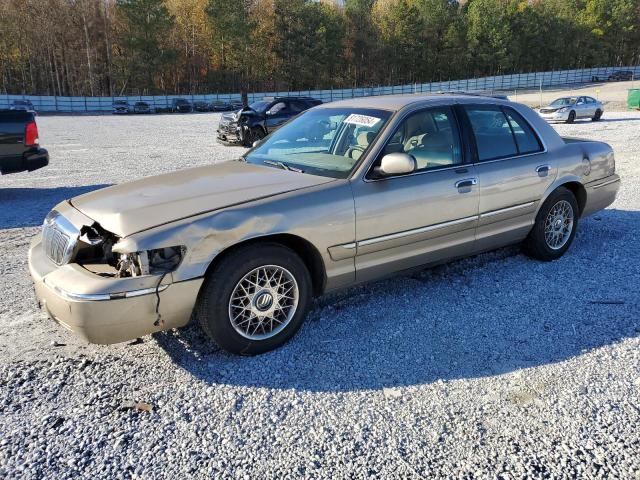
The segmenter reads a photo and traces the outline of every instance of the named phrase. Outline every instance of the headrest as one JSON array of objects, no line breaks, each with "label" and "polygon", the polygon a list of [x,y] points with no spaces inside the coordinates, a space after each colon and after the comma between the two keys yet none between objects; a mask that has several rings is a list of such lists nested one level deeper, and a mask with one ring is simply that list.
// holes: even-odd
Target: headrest
[{"label": "headrest", "polygon": [[366,147],[367,146],[372,142],[375,136],[375,133],[370,131],[366,131],[368,132],[363,132],[359,133],[356,139],[358,145]]}]

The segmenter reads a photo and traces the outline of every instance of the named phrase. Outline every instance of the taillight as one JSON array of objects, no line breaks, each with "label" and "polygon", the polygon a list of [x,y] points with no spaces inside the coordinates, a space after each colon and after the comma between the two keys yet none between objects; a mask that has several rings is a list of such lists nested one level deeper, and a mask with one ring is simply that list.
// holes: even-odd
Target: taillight
[{"label": "taillight", "polygon": [[25,146],[33,146],[38,145],[39,140],[38,135],[38,130],[37,125],[35,121],[32,121],[26,124],[25,131],[25,141],[24,139]]}]

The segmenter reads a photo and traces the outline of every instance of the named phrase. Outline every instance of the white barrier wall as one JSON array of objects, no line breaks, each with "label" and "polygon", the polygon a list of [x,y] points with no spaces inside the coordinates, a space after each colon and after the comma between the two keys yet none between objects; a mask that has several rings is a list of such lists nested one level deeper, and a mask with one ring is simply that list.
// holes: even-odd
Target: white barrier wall
[{"label": "white barrier wall", "polygon": [[[267,97],[280,96],[310,96],[326,102],[347,98],[393,94],[443,92],[450,91],[504,91],[585,83],[606,80],[611,73],[621,70],[629,70],[634,72],[636,78],[640,79],[640,66],[634,67],[607,67],[507,75],[439,82],[382,87],[282,92],[249,93],[249,102]],[[168,108],[174,98],[185,98],[192,102],[199,101],[240,101],[240,93],[230,94],[138,96],[110,97],[69,97],[18,95],[0,95],[0,109],[8,108],[14,100],[30,100],[37,111],[50,112],[88,112],[111,111],[114,100],[125,100],[132,106],[137,101],[145,101],[155,108]]]}]

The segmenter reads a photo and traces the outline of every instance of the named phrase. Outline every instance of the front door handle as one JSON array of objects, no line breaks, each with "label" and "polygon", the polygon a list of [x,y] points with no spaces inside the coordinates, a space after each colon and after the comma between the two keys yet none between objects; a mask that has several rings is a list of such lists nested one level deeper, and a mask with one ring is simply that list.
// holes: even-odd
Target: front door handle
[{"label": "front door handle", "polygon": [[540,177],[544,177],[548,175],[551,167],[549,166],[551,165],[541,165],[537,167],[536,166],[536,171]]},{"label": "front door handle", "polygon": [[463,179],[458,181],[455,183],[455,187],[460,190],[460,189],[469,188],[475,185],[477,185],[477,178],[466,178],[468,179]]}]

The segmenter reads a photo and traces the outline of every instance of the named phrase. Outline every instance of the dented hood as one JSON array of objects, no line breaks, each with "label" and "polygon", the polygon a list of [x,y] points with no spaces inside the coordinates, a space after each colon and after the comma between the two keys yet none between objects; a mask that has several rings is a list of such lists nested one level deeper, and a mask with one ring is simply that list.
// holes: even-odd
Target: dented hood
[{"label": "dented hood", "polygon": [[121,237],[177,220],[254,200],[330,182],[334,179],[234,161],[220,164],[189,169],[147,178],[95,191],[73,198],[70,202],[74,207],[109,231]]}]

